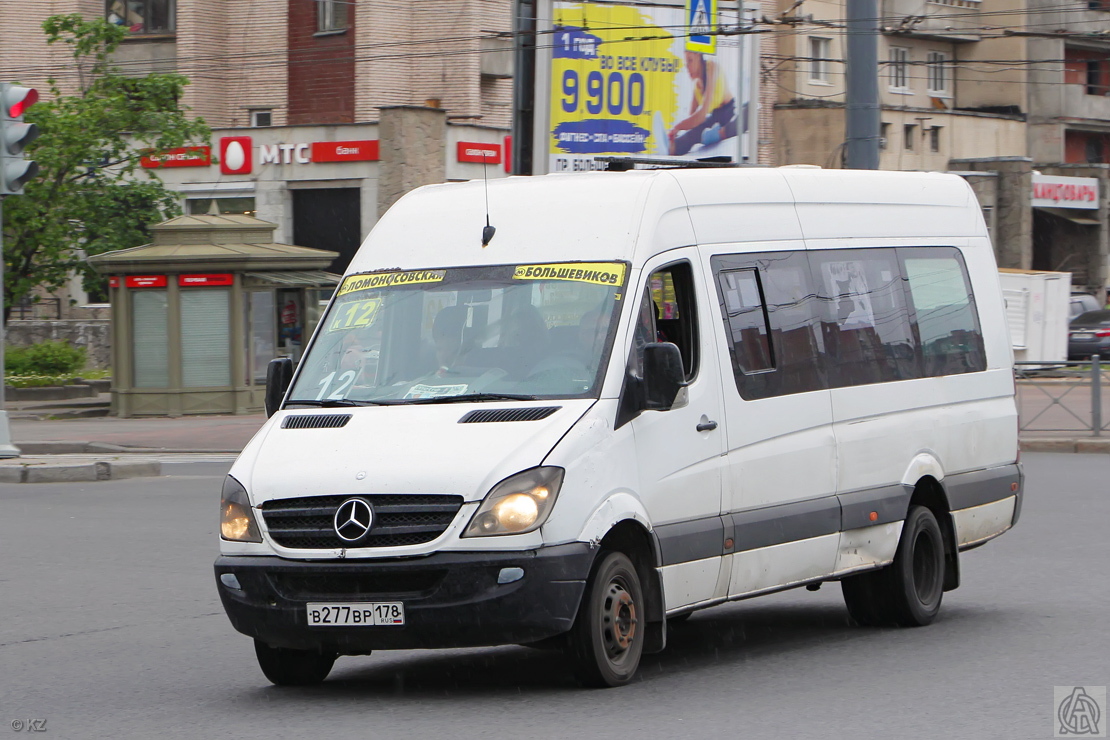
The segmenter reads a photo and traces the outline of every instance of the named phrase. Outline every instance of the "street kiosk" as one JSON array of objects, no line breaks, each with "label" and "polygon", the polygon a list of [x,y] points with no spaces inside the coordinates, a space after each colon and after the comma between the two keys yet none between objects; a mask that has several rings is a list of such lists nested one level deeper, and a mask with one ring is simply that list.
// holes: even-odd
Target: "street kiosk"
[{"label": "street kiosk", "polygon": [[90,265],[109,277],[112,323],[113,359],[112,412],[119,417],[254,413],[263,410],[267,363],[276,357],[290,357],[296,362],[319,319],[321,302],[329,298],[340,277],[322,270],[338,256],[335,252],[273,242],[274,224],[244,215],[188,215],[152,226],[153,243],[89,257]]}]

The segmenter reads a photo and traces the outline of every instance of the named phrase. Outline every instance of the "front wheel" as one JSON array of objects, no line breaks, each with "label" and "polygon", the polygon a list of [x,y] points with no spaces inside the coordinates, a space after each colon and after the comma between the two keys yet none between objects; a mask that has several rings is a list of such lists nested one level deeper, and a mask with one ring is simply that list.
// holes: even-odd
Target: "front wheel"
[{"label": "front wheel", "polygon": [[856,622],[864,626],[891,624],[903,626],[924,626],[935,620],[941,606],[945,569],[943,537],[938,522],[930,510],[921,506],[912,506],[904,523],[902,533],[893,563],[883,569],[846,578],[842,581],[843,595],[850,614]]},{"label": "front wheel", "polygon": [[640,581],[634,566],[627,556],[618,552],[602,552],[588,584],[569,639],[569,652],[579,679],[587,686],[612,687],[629,683],[637,670],[643,648],[645,621],[643,594]]},{"label": "front wheel", "polygon": [[332,668],[337,656],[332,653],[274,647],[255,639],[255,650],[257,659],[262,672],[273,684],[281,686],[303,686],[319,684],[326,678]]}]

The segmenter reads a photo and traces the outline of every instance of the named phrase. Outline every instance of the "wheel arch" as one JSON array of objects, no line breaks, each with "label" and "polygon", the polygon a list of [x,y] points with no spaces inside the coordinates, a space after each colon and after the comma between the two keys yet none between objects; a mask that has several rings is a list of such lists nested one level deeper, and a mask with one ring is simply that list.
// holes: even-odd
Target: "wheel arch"
[{"label": "wheel arch", "polygon": [[665,603],[662,579],[658,569],[662,557],[656,536],[636,519],[628,518],[616,522],[601,539],[599,551],[617,551],[627,556],[632,562],[640,579],[644,594],[646,618],[644,653],[660,652],[665,646],[666,640],[665,617]]},{"label": "wheel arch", "polygon": [[917,505],[925,507],[931,511],[939,524],[944,543],[945,571],[943,591],[955,590],[960,584],[960,575],[958,549],[955,528],[948,497],[942,482],[932,475],[924,475],[915,482],[909,503],[910,507]]}]

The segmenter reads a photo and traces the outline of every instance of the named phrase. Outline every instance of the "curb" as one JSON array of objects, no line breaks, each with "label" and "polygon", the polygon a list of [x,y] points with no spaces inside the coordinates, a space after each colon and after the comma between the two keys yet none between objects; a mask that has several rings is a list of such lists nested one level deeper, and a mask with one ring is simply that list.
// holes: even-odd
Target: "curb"
[{"label": "curb", "polygon": [[114,480],[138,477],[153,477],[161,475],[161,462],[156,460],[127,460],[123,461],[100,461],[76,464],[29,464],[0,466],[0,483],[39,483],[86,482]]},{"label": "curb", "polygon": [[1024,452],[1093,453],[1110,453],[1110,438],[1034,438],[1020,440],[1020,449]]},{"label": "curb", "polygon": [[23,442],[15,441],[15,445],[23,456],[40,456],[70,454],[151,454],[239,454],[242,449],[186,448],[160,448],[138,447],[96,442],[51,441]]}]

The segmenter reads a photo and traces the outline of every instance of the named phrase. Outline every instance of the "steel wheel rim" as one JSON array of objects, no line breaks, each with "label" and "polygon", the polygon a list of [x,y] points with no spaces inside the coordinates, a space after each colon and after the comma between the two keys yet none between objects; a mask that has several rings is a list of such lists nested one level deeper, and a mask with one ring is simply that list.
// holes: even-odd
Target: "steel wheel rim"
[{"label": "steel wheel rim", "polygon": [[626,658],[637,637],[638,615],[637,605],[623,577],[615,577],[606,587],[601,606],[600,632],[606,655],[611,663],[618,664]]}]

